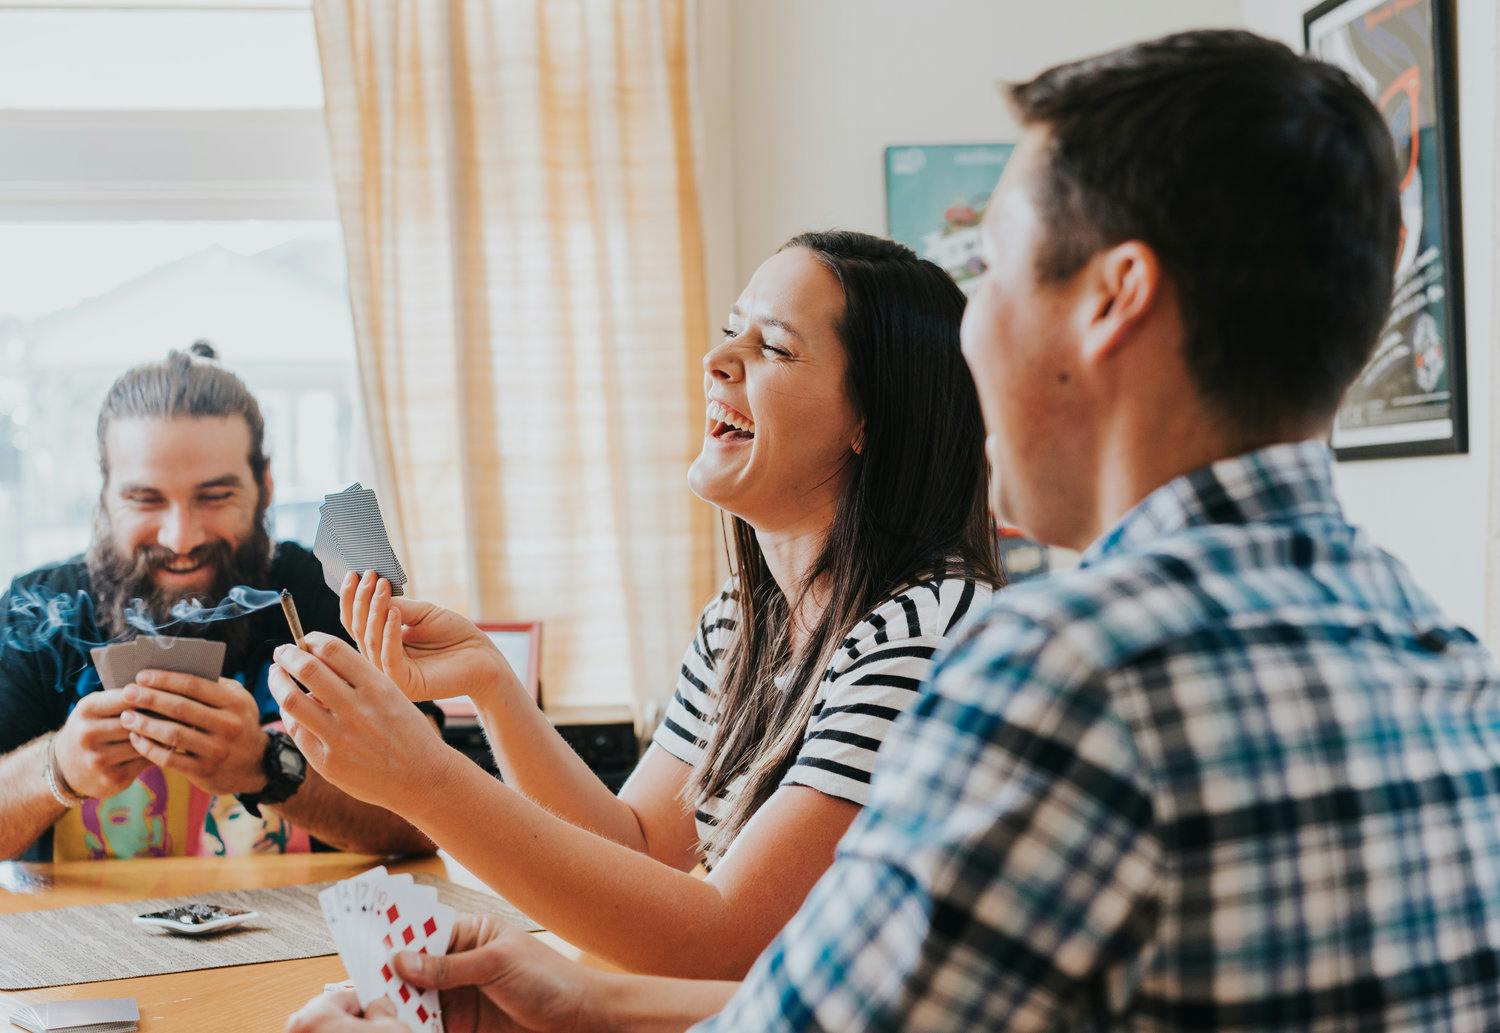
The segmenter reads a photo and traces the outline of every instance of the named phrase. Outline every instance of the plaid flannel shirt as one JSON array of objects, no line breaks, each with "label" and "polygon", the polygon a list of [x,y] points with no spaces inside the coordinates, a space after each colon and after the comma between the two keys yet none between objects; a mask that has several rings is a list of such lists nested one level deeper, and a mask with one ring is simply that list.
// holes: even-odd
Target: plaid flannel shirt
[{"label": "plaid flannel shirt", "polygon": [[918,704],[894,727],[879,756],[871,801],[840,845],[836,861],[721,1015],[696,1028],[702,1033],[737,1030],[1257,1030],[1500,1030],[1500,675],[1472,634],[1448,621],[1400,564],[1346,524],[1333,494],[1330,455],[1321,443],[1269,447],[1198,471],[1155,490],[1085,554],[1079,569],[1001,592],[940,663]]}]

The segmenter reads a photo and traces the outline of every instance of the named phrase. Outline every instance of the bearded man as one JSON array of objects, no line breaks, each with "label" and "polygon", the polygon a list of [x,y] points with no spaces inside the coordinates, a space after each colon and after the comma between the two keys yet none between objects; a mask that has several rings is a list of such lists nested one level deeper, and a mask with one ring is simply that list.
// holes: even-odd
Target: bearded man
[{"label": "bearded man", "polygon": [[[276,723],[280,714],[265,685],[272,650],[289,636],[279,607],[208,623],[175,621],[172,607],[181,602],[217,603],[235,586],[291,592],[306,628],[342,636],[337,596],[326,588],[318,559],[294,542],[273,543],[265,523],[273,486],[260,407],[241,379],[215,362],[212,349],[200,342],[191,351],[129,369],[110,388],[97,421],[102,487],[92,544],[84,555],[17,577],[0,606],[0,857],[45,860],[228,853],[237,842],[248,849],[294,851],[322,845],[374,853],[428,852],[433,844],[403,819],[340,792],[313,772]],[[143,628],[225,641],[226,660],[220,679],[145,670],[123,689],[105,689],[88,656],[90,646],[133,638]],[[146,821],[145,808],[114,805],[142,795],[148,789],[155,830],[116,828],[121,816]],[[244,833],[231,837],[204,832],[232,825]],[[96,831],[101,815],[111,815],[108,836]]]}]

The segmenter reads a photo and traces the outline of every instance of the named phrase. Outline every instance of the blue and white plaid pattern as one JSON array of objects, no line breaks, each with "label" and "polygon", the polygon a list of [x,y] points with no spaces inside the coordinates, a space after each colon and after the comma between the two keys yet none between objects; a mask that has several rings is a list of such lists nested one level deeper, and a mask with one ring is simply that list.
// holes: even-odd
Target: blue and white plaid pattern
[{"label": "blue and white plaid pattern", "polygon": [[1196,472],[1156,490],[1088,551],[1078,570],[1003,592],[939,665],[921,700],[892,730],[878,760],[871,802],[840,845],[838,859],[723,1013],[698,1030],[1233,1030],[1377,1031],[1500,1030],[1500,672],[1470,633],[1446,620],[1402,566],[1345,523],[1332,492],[1330,455],[1320,443],[1267,448]]}]

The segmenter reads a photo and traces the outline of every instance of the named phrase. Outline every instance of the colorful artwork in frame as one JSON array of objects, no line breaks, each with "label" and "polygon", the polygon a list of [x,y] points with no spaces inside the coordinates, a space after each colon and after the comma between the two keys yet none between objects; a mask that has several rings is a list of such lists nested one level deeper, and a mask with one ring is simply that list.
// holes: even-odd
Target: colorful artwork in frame
[{"label": "colorful artwork in frame", "polygon": [[1332,430],[1332,443],[1340,460],[1467,452],[1463,285],[1460,232],[1456,87],[1451,0],[1328,0],[1309,11],[1303,20],[1307,52],[1345,70],[1371,96],[1391,130],[1397,160],[1403,228],[1398,255],[1393,306],[1369,363],[1347,392]]},{"label": "colorful artwork in frame", "polygon": [[1009,144],[953,144],[947,145],[898,145],[885,148],[885,172],[888,235],[945,268],[966,293],[971,293],[978,276],[985,268],[980,249],[979,225],[991,194],[1014,147]]}]

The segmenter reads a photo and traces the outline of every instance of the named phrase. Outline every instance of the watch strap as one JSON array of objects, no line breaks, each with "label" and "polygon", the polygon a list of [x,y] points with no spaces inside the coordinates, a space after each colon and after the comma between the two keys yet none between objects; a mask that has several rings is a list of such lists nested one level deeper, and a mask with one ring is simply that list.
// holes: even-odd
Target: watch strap
[{"label": "watch strap", "polygon": [[305,758],[302,778],[291,778],[284,772],[279,759],[283,752],[290,751],[301,757],[300,751],[291,737],[284,732],[272,730],[267,732],[267,743],[262,755],[262,768],[266,778],[266,785],[258,793],[240,793],[234,794],[246,811],[257,817],[261,817],[260,804],[281,804],[296,793],[305,780]]}]

